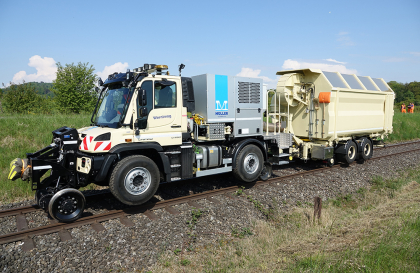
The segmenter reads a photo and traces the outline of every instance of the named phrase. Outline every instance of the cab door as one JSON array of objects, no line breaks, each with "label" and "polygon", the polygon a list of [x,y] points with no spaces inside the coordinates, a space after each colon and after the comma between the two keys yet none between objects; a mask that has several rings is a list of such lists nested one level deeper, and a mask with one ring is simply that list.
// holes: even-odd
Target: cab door
[{"label": "cab door", "polygon": [[[148,115],[143,117],[138,116],[138,123],[140,135],[136,137],[138,141],[151,141],[160,143],[161,146],[176,145],[182,145],[181,120],[182,100],[180,100],[181,90],[181,86],[179,80],[146,79],[141,85],[141,89],[146,91],[146,106]],[[139,100],[138,105],[137,109],[139,109]],[[137,111],[139,116],[139,111]]]}]

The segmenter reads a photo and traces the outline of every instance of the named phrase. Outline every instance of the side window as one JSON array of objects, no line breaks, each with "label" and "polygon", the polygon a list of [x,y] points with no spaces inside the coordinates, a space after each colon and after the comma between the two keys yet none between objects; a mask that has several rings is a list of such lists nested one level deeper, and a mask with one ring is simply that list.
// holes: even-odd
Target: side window
[{"label": "side window", "polygon": [[[148,114],[153,108],[153,82],[151,81],[146,81],[142,83],[141,88],[141,89],[146,90],[147,101],[147,105],[144,106],[147,108]],[[140,117],[139,114],[139,110],[138,112],[138,123],[139,129],[146,129],[148,116]],[[137,101],[137,108],[138,110],[140,106],[139,102],[140,96]]]},{"label": "side window", "polygon": [[155,83],[154,108],[175,108],[176,106],[176,83],[171,81],[156,81]]}]

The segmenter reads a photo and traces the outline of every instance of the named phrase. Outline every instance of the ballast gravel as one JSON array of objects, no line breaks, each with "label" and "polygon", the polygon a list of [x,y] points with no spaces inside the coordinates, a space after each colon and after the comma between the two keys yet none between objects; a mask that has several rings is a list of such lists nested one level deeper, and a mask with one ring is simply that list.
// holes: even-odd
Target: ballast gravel
[{"label": "ballast gravel", "polygon": [[[223,238],[230,238],[233,229],[250,228],[257,219],[265,219],[264,214],[255,208],[254,204],[247,200],[246,195],[261,203],[265,208],[276,207],[284,212],[299,204],[312,203],[314,197],[319,196],[324,200],[335,197],[340,194],[344,195],[356,192],[359,188],[369,186],[372,176],[393,177],[400,170],[420,165],[420,151],[405,154],[329,170],[316,174],[304,175],[272,185],[257,186],[244,190],[242,196],[228,195],[217,195],[213,199],[203,199],[195,202],[204,208],[195,225],[190,226],[192,207],[186,204],[173,207],[181,213],[174,215],[163,209],[153,211],[159,220],[151,220],[143,214],[127,216],[135,225],[127,228],[117,219],[103,222],[106,231],[96,232],[88,225],[78,228],[68,229],[73,239],[68,241],[61,241],[57,233],[33,237],[36,248],[28,252],[22,250],[22,241],[0,245],[0,272],[106,272],[112,271],[143,272],[158,261],[160,255],[166,252],[190,251],[218,241]],[[160,188],[155,198],[162,200],[205,191],[215,188],[221,188],[237,185],[230,174],[195,179],[172,188],[170,184]],[[95,214],[112,209],[118,209],[125,206],[113,198],[88,203],[86,213]],[[26,215],[28,226],[32,228],[48,224],[49,220],[44,211],[37,211]],[[313,168],[313,165],[293,164],[291,166],[274,167],[274,175],[281,176]],[[16,231],[16,223],[15,216],[0,218],[0,235]],[[396,147],[375,151],[375,156],[418,148],[420,144],[410,146]],[[1,206],[0,209],[4,209],[31,204],[33,200]]]}]

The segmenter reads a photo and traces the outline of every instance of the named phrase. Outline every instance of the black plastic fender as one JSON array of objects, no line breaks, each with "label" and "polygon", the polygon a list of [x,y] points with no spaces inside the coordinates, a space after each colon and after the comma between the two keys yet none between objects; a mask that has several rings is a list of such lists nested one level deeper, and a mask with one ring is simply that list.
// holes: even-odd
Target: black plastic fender
[{"label": "black plastic fender", "polygon": [[233,145],[233,148],[231,154],[233,155],[232,162],[232,166],[235,166],[236,162],[237,156],[240,150],[244,147],[249,144],[254,144],[258,147],[259,147],[262,152],[264,157],[264,161],[267,161],[268,156],[263,142],[256,139],[245,139]]},{"label": "black plastic fender", "polygon": [[128,151],[143,150],[147,149],[151,150],[155,150],[159,155],[162,162],[164,172],[166,181],[171,182],[171,172],[169,158],[164,154],[162,146],[156,142],[148,142],[146,143],[125,143],[119,144],[110,149],[109,153],[104,160],[101,169],[97,175],[94,181],[103,181],[106,177],[113,162],[117,157],[118,154]]},{"label": "black plastic fender", "polygon": [[101,167],[98,173],[95,178],[95,181],[100,182],[98,181],[102,181],[106,178],[110,168],[112,164],[117,157],[117,155],[115,154],[107,154],[104,159]]},{"label": "black plastic fender", "polygon": [[166,182],[171,182],[171,173],[170,162],[168,156],[163,152],[159,152],[160,157],[162,161],[163,167],[164,168],[165,178]]},{"label": "black plastic fender", "polygon": [[153,149],[157,151],[158,152],[162,152],[163,150],[162,146],[159,143],[155,142],[147,142],[145,143],[125,143],[119,144],[110,149],[109,153],[118,154],[125,151],[141,150],[148,149]]},{"label": "black plastic fender", "polygon": [[[348,146],[350,141],[351,141],[353,140],[349,140],[344,144],[339,144],[335,147],[334,152],[336,154],[346,154],[347,152],[347,146]],[[359,151],[359,144],[356,142],[355,142],[358,149]]]}]

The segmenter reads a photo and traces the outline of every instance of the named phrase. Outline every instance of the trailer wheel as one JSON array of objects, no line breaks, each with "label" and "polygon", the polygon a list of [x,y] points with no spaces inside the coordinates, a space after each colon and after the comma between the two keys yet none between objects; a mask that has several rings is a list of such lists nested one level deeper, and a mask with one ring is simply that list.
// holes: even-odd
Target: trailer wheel
[{"label": "trailer wheel", "polygon": [[362,138],[361,141],[361,148],[360,155],[362,160],[367,160],[371,158],[373,154],[372,143],[369,139],[365,138]]},{"label": "trailer wheel", "polygon": [[136,155],[127,157],[122,160],[117,164],[112,172],[109,183],[109,186],[112,193],[118,200],[127,205],[138,205],[146,202],[151,199],[158,189],[160,176],[159,175],[159,170],[157,166],[150,158],[144,156]]},{"label": "trailer wheel", "polygon": [[351,163],[356,159],[357,153],[357,148],[356,144],[352,141],[349,141],[349,142],[346,148],[345,149],[345,154],[337,154],[338,159],[341,161],[341,162],[350,164]]},{"label": "trailer wheel", "polygon": [[240,151],[236,160],[235,167],[233,173],[235,177],[239,180],[246,182],[252,182],[256,180],[260,176],[264,161],[262,151],[256,146],[251,144],[246,146]]}]

